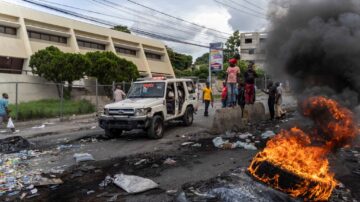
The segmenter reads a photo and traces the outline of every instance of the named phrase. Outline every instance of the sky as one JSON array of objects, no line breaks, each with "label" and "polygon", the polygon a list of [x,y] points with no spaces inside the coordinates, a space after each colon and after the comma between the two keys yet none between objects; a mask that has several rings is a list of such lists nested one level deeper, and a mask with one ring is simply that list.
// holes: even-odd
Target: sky
[{"label": "sky", "polygon": [[[222,33],[197,27],[189,23],[176,20],[160,14],[135,4],[127,0],[107,0],[116,4],[110,6],[104,5],[104,0],[31,0],[58,7],[101,19],[105,21],[128,26],[135,29],[139,29],[188,42],[204,45],[215,42],[225,42],[228,35],[224,33],[232,33],[237,30],[241,32],[265,31],[268,25],[266,17],[267,9],[269,0],[131,0],[134,2],[139,3],[163,12],[186,20],[193,23],[224,32]],[[164,41],[166,45],[178,52],[191,55],[195,58],[207,52],[207,48],[200,47]],[[58,15],[65,15],[19,0],[1,0],[13,3]],[[84,9],[116,17],[111,17],[93,13],[77,9],[78,8]],[[74,8],[64,7],[64,5],[75,7]],[[75,18],[70,16],[66,17]],[[82,19],[74,18],[80,20]]]}]

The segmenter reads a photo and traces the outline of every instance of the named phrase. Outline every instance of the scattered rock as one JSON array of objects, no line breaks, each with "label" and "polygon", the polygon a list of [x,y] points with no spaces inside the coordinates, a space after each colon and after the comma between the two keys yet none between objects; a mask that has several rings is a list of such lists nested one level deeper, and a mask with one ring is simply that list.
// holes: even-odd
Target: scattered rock
[{"label": "scattered rock", "polygon": [[176,163],[176,161],[170,158],[167,158],[163,163],[163,164],[170,165],[175,165]]},{"label": "scattered rock", "polygon": [[177,190],[168,190],[165,192],[169,195],[175,195],[177,192]]},{"label": "scattered rock", "polygon": [[181,146],[185,146],[190,145],[195,143],[193,142],[185,142],[181,144]]},{"label": "scattered rock", "polygon": [[192,147],[201,147],[203,146],[199,143],[195,143],[197,144],[193,144]]},{"label": "scattered rock", "polygon": [[135,166],[140,165],[144,163],[147,163],[149,161],[146,159],[142,159],[140,160],[133,165],[137,165]]},{"label": "scattered rock", "polygon": [[85,193],[88,195],[95,193],[95,191],[94,190],[90,190]]}]

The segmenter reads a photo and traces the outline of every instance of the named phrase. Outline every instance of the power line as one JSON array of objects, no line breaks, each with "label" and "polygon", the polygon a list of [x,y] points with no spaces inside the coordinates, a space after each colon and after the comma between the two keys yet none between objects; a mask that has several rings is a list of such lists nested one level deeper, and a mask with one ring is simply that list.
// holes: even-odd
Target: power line
[{"label": "power line", "polygon": [[233,3],[239,6],[249,10],[257,14],[262,15],[266,15],[263,13],[259,12],[256,10],[241,4],[233,0],[228,0],[228,1]]},{"label": "power line", "polygon": [[[75,12],[64,9],[59,8],[44,4],[39,3],[32,1],[31,2],[33,3],[47,8],[50,9],[56,10],[56,11],[65,13],[66,14],[71,15],[85,19],[92,21],[94,21],[97,23],[103,24],[107,26],[113,27],[119,24],[115,23],[100,19],[85,15]],[[146,30],[132,28],[128,28],[132,31],[136,33],[137,32],[146,33]],[[169,37],[173,37],[173,36],[162,34],[163,35]],[[202,42],[193,41],[197,43],[201,43]],[[160,33],[156,33],[154,34],[161,35]],[[28,2],[30,1],[25,0]],[[187,40],[185,39],[184,39],[182,40]]]},{"label": "power line", "polygon": [[[231,34],[224,32],[211,28],[209,28],[205,26],[194,23],[178,17],[171,15],[155,9],[142,4],[136,2],[131,0],[126,0],[129,2],[142,7],[155,12],[171,18],[194,25],[195,26],[200,27],[204,29],[206,29],[220,33],[226,34],[227,35],[231,35]],[[107,0],[103,0],[103,1],[110,2],[114,4],[117,4],[115,3]]]},{"label": "power line", "polygon": [[243,13],[254,16],[254,17],[263,18],[261,19],[266,19],[266,18],[265,16],[261,16],[247,11],[239,9],[240,8],[236,8],[230,5],[220,1],[216,0],[213,0],[216,2],[226,7],[231,8],[235,10],[240,11]]},{"label": "power line", "polygon": [[248,0],[244,0],[242,1],[246,2],[254,7],[255,7],[261,10],[266,11],[266,9],[262,8],[264,7],[259,6]]},{"label": "power line", "polygon": [[[123,12],[126,12],[130,14],[133,15],[143,18],[146,20],[154,22],[159,24],[160,25],[167,27],[168,29],[172,29],[176,30],[193,35],[195,34],[199,34],[205,36],[205,37],[209,37],[209,35],[216,38],[227,39],[227,37],[222,36],[224,35],[212,34],[205,34],[198,30],[191,29],[190,27],[184,26],[180,26],[183,28],[189,30],[187,31],[175,27],[177,27],[181,25],[174,26],[174,23],[176,22],[170,21],[166,21],[171,24],[165,24],[162,22],[167,20],[157,21],[155,21],[146,17],[139,15],[139,11],[126,7],[122,5],[118,5],[121,7],[117,7],[117,5],[111,5],[107,4],[107,2],[100,2],[97,0],[91,0],[94,2],[112,9],[117,10],[121,8],[125,8],[126,10],[120,10]],[[127,10],[130,10],[131,11],[135,13],[129,13]],[[145,21],[144,24],[146,24]],[[191,33],[189,32],[189,31],[191,31]],[[160,19],[155,19],[158,20]]]},{"label": "power line", "polygon": [[[59,12],[65,14],[80,18],[100,24],[113,27],[117,25],[117,24],[89,16],[88,16],[74,12],[64,9],[58,8],[37,2],[36,2],[29,0],[21,0],[41,7],[42,7]],[[131,28],[131,32],[132,31],[141,35],[148,36],[154,38],[172,42],[179,43],[196,46],[205,48],[209,48],[208,46],[189,41],[185,41],[178,39],[174,38],[171,36],[167,36],[163,34],[148,32],[149,31],[139,29]]]},{"label": "power line", "polygon": [[[96,14],[109,17],[118,19],[126,21],[133,22],[141,23],[147,25],[155,26],[159,26],[159,25],[166,28],[167,29],[172,30],[176,30],[185,33],[189,35],[194,35],[195,33],[187,31],[174,27],[172,27],[168,25],[160,23],[158,24],[141,21],[137,20],[133,20],[128,18],[124,18],[117,16],[103,13],[85,9],[80,8],[72,6],[62,4],[48,1],[46,0],[39,0],[50,4],[58,5],[60,6],[78,10]],[[227,38],[222,37],[218,37],[218,38],[227,39]],[[208,37],[208,35],[204,35],[203,33],[198,33],[201,34]],[[215,35],[214,37],[216,37]]]}]

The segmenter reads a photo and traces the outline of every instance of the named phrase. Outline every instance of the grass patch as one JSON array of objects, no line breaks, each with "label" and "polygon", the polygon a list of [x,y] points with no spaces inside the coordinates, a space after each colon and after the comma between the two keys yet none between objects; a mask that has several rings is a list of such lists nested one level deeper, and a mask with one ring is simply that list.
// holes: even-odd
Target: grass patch
[{"label": "grass patch", "polygon": [[[47,99],[49,100],[43,100],[26,102],[18,104],[18,120],[23,121],[37,119],[50,118],[59,117],[60,113],[60,100]],[[85,100],[76,101],[70,100],[64,100],[63,105],[63,116],[76,114],[77,115],[83,114],[87,114],[95,112],[95,106],[90,103],[89,101]],[[12,104],[8,107],[12,110],[11,113],[11,117],[16,117],[15,105]]]}]

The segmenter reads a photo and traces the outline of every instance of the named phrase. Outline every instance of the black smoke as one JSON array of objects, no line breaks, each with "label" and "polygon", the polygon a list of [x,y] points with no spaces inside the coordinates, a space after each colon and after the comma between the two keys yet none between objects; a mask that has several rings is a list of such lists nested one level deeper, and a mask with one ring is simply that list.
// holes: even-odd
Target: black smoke
[{"label": "black smoke", "polygon": [[267,55],[267,68],[274,76],[289,79],[291,83],[295,85],[296,92],[306,95],[326,95],[330,97],[336,97],[341,103],[351,107],[358,105],[360,92],[360,0],[273,0],[270,12],[271,24],[266,47]]}]

